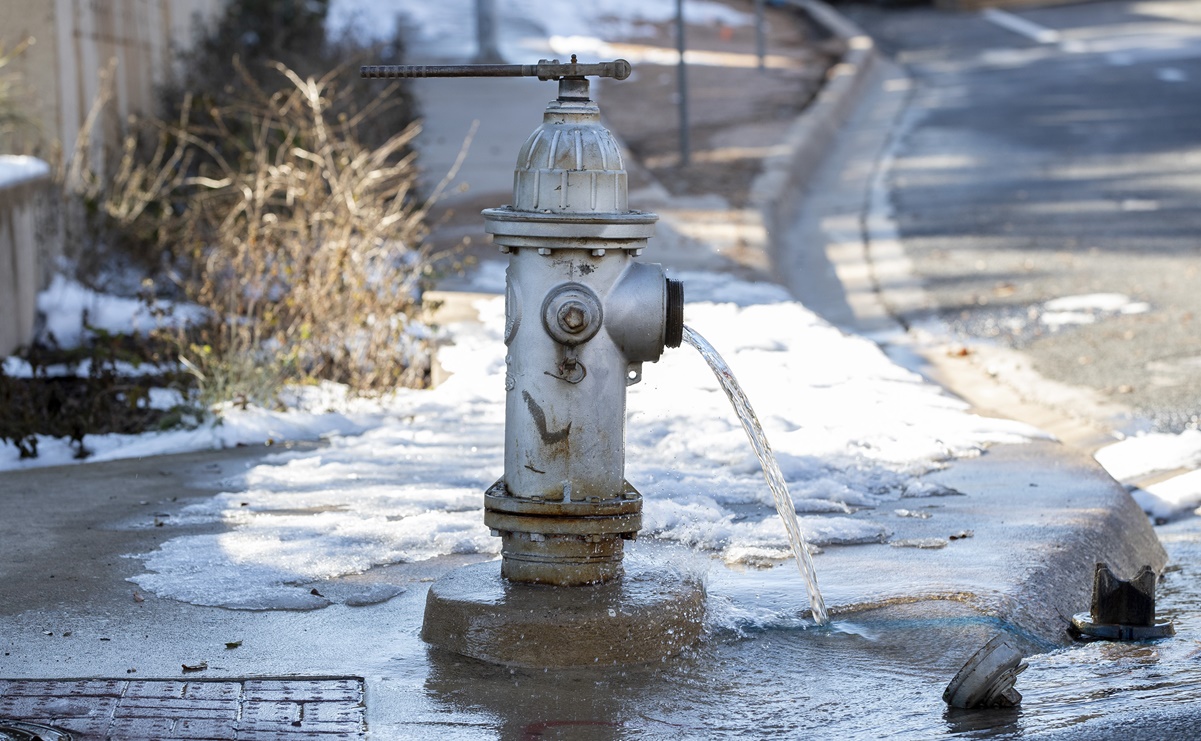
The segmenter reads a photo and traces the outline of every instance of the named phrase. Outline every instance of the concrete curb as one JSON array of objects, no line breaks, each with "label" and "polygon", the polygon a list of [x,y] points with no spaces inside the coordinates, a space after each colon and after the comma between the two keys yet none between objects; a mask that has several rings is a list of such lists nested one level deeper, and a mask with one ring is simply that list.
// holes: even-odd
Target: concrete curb
[{"label": "concrete curb", "polygon": [[[986,457],[957,459],[936,479],[972,496],[963,524],[975,527],[976,536],[1007,554],[1010,560],[989,564],[968,555],[944,566],[942,590],[932,590],[923,605],[957,592],[972,609],[997,618],[1046,647],[1065,644],[1068,617],[1088,606],[1093,563],[1115,563],[1128,576],[1145,564],[1161,571],[1166,557],[1148,521],[1129,495],[1091,458],[1056,442],[1032,441],[1024,444],[992,447]],[[930,307],[920,282],[915,279],[894,225],[876,217],[880,169],[862,161],[847,163],[857,176],[843,177],[846,142],[839,143],[844,130],[868,117],[893,126],[905,116],[909,86],[895,84],[902,72],[877,52],[871,39],[821,0],[787,0],[845,44],[848,49],[815,100],[795,119],[780,154],[764,163],[764,170],[754,184],[751,201],[763,212],[771,259],[788,276],[799,254],[822,252],[822,261],[813,260],[803,267],[811,276],[810,290],[823,282],[841,284],[846,305],[843,329],[862,334],[903,332],[898,317]],[[933,378],[944,388],[962,392],[962,371],[952,375],[954,361],[923,352],[924,359],[938,369]],[[887,157],[889,142],[883,139],[858,150],[861,158]],[[866,100],[885,89],[892,100],[869,111]],[[1011,397],[991,407],[1002,418],[1013,418]],[[859,188],[861,195],[840,199],[824,189]],[[1050,420],[1022,413],[1016,417],[1046,429]],[[981,592],[978,586],[1003,573],[1006,583]],[[811,223],[808,231],[797,233],[798,217]],[[1022,477],[1048,477],[1047,481],[1026,483]],[[827,573],[837,556],[825,556]],[[979,393],[968,396],[979,411]],[[1062,437],[1066,425],[1058,424],[1053,431]],[[866,144],[857,138],[850,146]]]},{"label": "concrete curb", "polygon": [[800,11],[842,43],[846,49],[841,60],[830,69],[825,85],[791,125],[778,153],[764,160],[763,170],[753,182],[748,200],[751,206],[762,213],[767,232],[768,246],[772,261],[776,262],[783,251],[782,239],[792,216],[792,206],[810,187],[812,179],[831,148],[842,127],[855,109],[863,93],[871,88],[870,83],[880,72],[874,41],[851,22],[821,0],[786,0],[786,5]]}]

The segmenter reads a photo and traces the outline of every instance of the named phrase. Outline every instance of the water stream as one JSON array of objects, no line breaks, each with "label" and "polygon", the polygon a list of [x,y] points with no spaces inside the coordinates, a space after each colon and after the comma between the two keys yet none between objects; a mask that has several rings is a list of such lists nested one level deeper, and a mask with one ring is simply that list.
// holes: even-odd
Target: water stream
[{"label": "water stream", "polygon": [[817,582],[815,570],[809,550],[798,523],[793,502],[784,479],[763,429],[748,400],[729,367],[717,351],[701,336],[689,327],[685,326],[683,332],[684,341],[698,350],[710,367],[733,406],[760,463],[766,480],[772,492],[776,509],[784,524],[794,556],[808,591],[813,618],[819,626],[829,625],[830,619]]}]

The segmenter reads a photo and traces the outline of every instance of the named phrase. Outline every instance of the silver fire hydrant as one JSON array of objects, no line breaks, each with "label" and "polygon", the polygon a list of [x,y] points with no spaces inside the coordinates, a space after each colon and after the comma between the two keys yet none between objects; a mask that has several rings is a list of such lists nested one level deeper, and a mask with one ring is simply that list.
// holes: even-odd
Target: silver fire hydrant
[{"label": "silver fire hydrant", "polygon": [[683,291],[681,283],[667,279],[661,265],[636,262],[653,233],[657,216],[628,208],[626,170],[617,140],[602,126],[598,106],[590,99],[588,76],[629,77],[630,65],[625,60],[595,64],[577,64],[574,55],[570,64],[544,60],[537,65],[475,65],[428,67],[363,67],[363,77],[535,76],[559,82],[559,96],[547,106],[543,122],[520,149],[515,170],[513,204],[483,211],[486,229],[509,259],[506,283],[506,408],[504,477],[485,493],[485,523],[502,538],[502,575],[511,581],[569,586],[602,583],[620,575],[624,540],[634,538],[641,527],[642,496],[624,479],[626,387],[640,381],[643,363],[658,361],[664,348],[680,346],[683,329]]}]

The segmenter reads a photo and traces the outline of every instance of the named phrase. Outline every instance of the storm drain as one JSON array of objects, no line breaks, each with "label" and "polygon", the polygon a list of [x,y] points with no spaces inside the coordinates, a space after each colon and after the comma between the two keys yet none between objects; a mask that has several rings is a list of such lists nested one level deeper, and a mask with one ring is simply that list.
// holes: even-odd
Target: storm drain
[{"label": "storm drain", "polygon": [[72,741],[73,736],[66,732],[43,724],[0,718],[0,741]]},{"label": "storm drain", "polygon": [[325,741],[364,738],[365,730],[363,679],[353,678],[294,678],[226,680],[0,680],[0,725],[39,724],[70,734],[59,739],[133,741],[164,738],[217,740],[252,739],[269,741],[310,736]]}]

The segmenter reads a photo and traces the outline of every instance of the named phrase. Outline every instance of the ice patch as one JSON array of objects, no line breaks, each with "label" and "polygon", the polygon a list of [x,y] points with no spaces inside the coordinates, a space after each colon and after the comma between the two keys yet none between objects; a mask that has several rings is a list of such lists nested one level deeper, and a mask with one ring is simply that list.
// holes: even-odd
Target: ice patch
[{"label": "ice patch", "polygon": [[1096,323],[1100,315],[1117,313],[1124,314],[1139,314],[1149,312],[1151,308],[1150,304],[1143,302],[1135,302],[1123,294],[1113,293],[1097,293],[1064,297],[1045,302],[1041,308],[1040,322],[1054,330],[1064,326]]},{"label": "ice patch", "polygon": [[1044,310],[1054,312],[1101,311],[1119,311],[1132,302],[1128,296],[1116,293],[1098,293],[1093,294],[1069,296],[1048,301],[1043,304]]},{"label": "ice patch", "polygon": [[1041,315],[1040,319],[1042,323],[1050,327],[1058,327],[1070,325],[1077,325],[1090,324],[1095,322],[1097,317],[1092,314],[1081,312],[1061,312],[1046,312]]},{"label": "ice patch", "polygon": [[[179,524],[222,523],[230,530],[221,534],[183,535],[142,556],[150,572],[134,578],[147,591],[190,602],[248,608],[317,606],[305,591],[324,579],[361,572],[377,565],[457,553],[496,554],[500,544],[483,526],[482,491],[503,474],[504,383],[503,296],[480,301],[482,324],[452,325],[439,361],[454,375],[432,391],[404,391],[371,407],[342,406],[336,413],[296,418],[291,437],[307,424],[328,431],[326,448],[277,454],[229,483],[230,492],[183,508]],[[891,529],[872,518],[873,508],[890,501],[959,493],[920,478],[956,457],[976,455],[991,442],[1020,442],[1042,433],[1026,425],[970,415],[965,404],[892,363],[875,343],[839,332],[796,302],[781,299],[780,287],[700,274],[684,276],[690,297],[716,297],[724,302],[689,302],[687,322],[722,350],[760,416],[802,516],[800,525],[812,544],[827,545],[886,542]],[[729,562],[762,560],[789,547],[784,527],[772,511],[771,495],[740,426],[711,372],[697,352],[683,349],[668,351],[628,393],[627,476],[643,494],[646,534],[717,553]],[[258,414],[263,435],[284,423],[283,415],[232,409],[223,427],[247,433]]]},{"label": "ice patch", "polygon": [[894,541],[889,542],[889,546],[900,548],[935,549],[942,549],[949,545],[949,540],[941,538],[913,538]]},{"label": "ice patch", "polygon": [[142,587],[161,596],[197,604],[242,609],[309,609],[325,605],[314,602],[307,583],[366,570],[375,565],[425,559],[440,552],[480,552],[481,548],[494,546],[479,514],[429,512],[400,521],[365,517],[350,513],[325,512],[315,515],[259,516],[228,534],[185,536],[165,543],[162,548],[144,559],[146,567],[159,573],[142,575],[132,579]]}]

